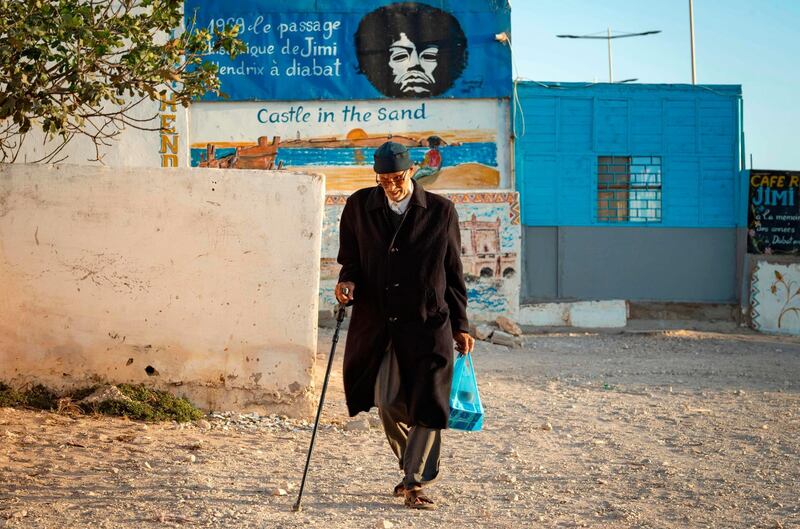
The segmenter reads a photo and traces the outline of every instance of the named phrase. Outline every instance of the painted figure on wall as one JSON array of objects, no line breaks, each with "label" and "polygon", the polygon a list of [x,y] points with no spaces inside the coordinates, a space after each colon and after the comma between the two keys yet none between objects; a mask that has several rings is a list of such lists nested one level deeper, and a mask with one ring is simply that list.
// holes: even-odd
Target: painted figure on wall
[{"label": "painted figure on wall", "polygon": [[371,12],[362,19],[355,36],[355,41],[360,70],[381,93],[390,97],[426,97],[439,95],[448,90],[464,70],[467,60],[467,39],[457,19],[451,14],[428,5],[407,2],[388,5]]},{"label": "painted figure on wall", "polygon": [[427,186],[435,182],[441,169],[443,160],[439,148],[443,141],[439,136],[430,136],[427,140],[429,149],[425,154],[423,159],[413,177],[415,181]]}]

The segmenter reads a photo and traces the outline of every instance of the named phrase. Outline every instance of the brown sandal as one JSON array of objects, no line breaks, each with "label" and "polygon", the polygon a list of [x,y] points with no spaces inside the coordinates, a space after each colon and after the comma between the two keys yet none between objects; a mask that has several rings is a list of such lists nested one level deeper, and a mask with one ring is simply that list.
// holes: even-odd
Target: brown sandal
[{"label": "brown sandal", "polygon": [[434,502],[424,494],[421,488],[415,488],[413,489],[405,489],[405,506],[414,509],[434,509],[435,507]]},{"label": "brown sandal", "polygon": [[404,495],[405,487],[403,482],[401,481],[399,484],[394,487],[393,492],[393,496],[396,497],[403,497]]}]

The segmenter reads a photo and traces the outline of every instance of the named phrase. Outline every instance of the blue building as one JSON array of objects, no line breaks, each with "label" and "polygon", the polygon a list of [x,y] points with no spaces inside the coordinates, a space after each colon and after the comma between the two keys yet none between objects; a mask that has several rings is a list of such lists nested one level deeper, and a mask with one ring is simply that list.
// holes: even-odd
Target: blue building
[{"label": "blue building", "polygon": [[520,194],[523,241],[523,301],[614,299],[650,301],[734,303],[740,298],[745,239],[747,187],[743,175],[742,104],[740,85],[714,86],[519,82],[519,102],[515,114],[515,183]]}]

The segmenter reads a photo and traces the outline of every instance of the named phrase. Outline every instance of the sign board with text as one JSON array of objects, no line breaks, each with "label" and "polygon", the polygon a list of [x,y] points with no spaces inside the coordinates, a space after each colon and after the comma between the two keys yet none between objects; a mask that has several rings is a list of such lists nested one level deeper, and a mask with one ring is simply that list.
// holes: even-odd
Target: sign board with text
[{"label": "sign board with text", "polygon": [[748,253],[757,254],[800,254],[800,171],[753,170],[750,171],[748,213]]},{"label": "sign board with text", "polygon": [[[395,98],[502,98],[511,96],[511,53],[508,45],[496,39],[496,35],[510,32],[510,7],[507,2],[494,0],[468,0],[434,3],[418,2],[338,1],[237,0],[230,2],[207,0],[187,0],[185,4],[186,26],[212,29],[234,24],[240,26],[240,37],[247,45],[247,52],[232,60],[224,54],[209,54],[205,59],[218,64],[222,91],[232,100],[341,100]],[[217,100],[216,96],[209,94],[206,100]]]}]

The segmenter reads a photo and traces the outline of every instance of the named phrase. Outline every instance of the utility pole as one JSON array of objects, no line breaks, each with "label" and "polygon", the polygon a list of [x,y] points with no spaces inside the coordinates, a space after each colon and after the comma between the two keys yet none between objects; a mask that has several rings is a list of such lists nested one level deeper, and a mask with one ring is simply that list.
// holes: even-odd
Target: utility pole
[{"label": "utility pole", "polygon": [[689,0],[690,33],[691,51],[692,85],[696,84],[696,73],[695,50],[694,22],[693,9],[693,0]]},{"label": "utility pole", "polygon": [[610,26],[607,30],[608,55],[609,82],[609,83],[613,83],[613,67],[612,54],[611,39],[612,41],[611,35],[611,31]]},{"label": "utility pole", "polygon": [[559,38],[582,39],[607,39],[608,59],[609,83],[613,83],[613,61],[611,40],[613,39],[633,37],[651,35],[660,33],[660,30],[656,30],[637,33],[626,33],[614,35],[610,27],[608,27],[606,32],[597,33],[588,35],[569,35],[571,34],[555,35]]}]

